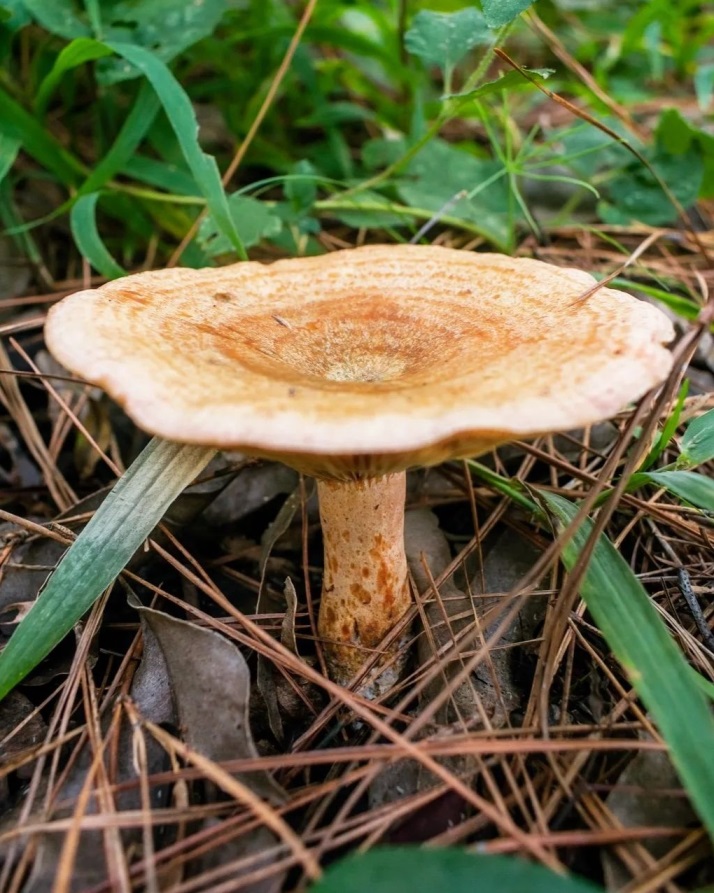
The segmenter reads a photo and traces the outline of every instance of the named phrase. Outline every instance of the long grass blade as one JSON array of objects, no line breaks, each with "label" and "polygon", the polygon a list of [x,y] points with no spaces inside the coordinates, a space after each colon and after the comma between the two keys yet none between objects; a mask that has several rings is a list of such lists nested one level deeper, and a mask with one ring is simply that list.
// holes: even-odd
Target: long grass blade
[{"label": "long grass blade", "polygon": [[203,152],[198,141],[198,125],[190,99],[166,65],[149,51],[135,45],[118,42],[107,42],[107,46],[136,66],[153,86],[174,131],[185,158],[205,198],[213,219],[221,231],[229,240],[241,259],[247,259],[244,247],[230,214],[227,197],[222,184],[218,167],[214,158]]},{"label": "long grass blade", "polygon": [[10,136],[0,133],[0,183],[3,180],[13,165],[21,147],[21,140],[16,137]]},{"label": "long grass blade", "polygon": [[[122,127],[112,146],[93,168],[89,176],[79,189],[79,195],[88,194],[99,189],[125,166],[148,131],[160,106],[158,97],[150,84],[146,81],[142,86]],[[93,39],[82,37],[74,40],[60,52],[53,66],[40,85],[34,105],[37,115],[43,115],[50,99],[65,74],[88,61],[94,61],[112,54],[111,48]]]},{"label": "long grass blade", "polygon": [[[654,608],[645,589],[607,537],[600,535],[581,585],[581,595],[615,655],[624,668],[634,688],[653,717],[670,750],[672,760],[691,799],[710,834],[714,840],[714,716],[703,692],[693,677],[693,672]],[[562,497],[548,493],[540,493],[541,498],[557,521],[557,527],[566,527],[577,514],[577,506]],[[567,568],[573,568],[592,531],[592,522],[586,520],[563,550],[562,559]]]},{"label": "long grass blade", "polygon": [[110,279],[116,278],[126,275],[126,271],[115,261],[106,247],[99,233],[96,218],[96,206],[100,193],[97,192],[80,197],[72,207],[70,217],[70,224],[73,237],[81,253],[92,266],[104,276]]},{"label": "long grass blade", "polygon": [[657,472],[644,472],[633,475],[628,486],[628,492],[647,483],[664,488],[685,502],[711,513],[714,512],[714,480],[702,474],[692,471],[665,470]]},{"label": "long grass blade", "polygon": [[131,110],[114,142],[107,152],[94,168],[90,175],[80,188],[79,194],[88,194],[101,188],[118,173],[125,170],[127,164],[133,160],[136,150],[151,126],[160,106],[160,102],[150,84],[144,82],[138,93]]},{"label": "long grass blade", "polygon": [[112,50],[93,39],[81,37],[74,40],[60,52],[52,67],[39,86],[34,103],[36,113],[41,116],[45,113],[49,100],[66,72],[86,62],[93,61],[112,54]]},{"label": "long grass blade", "polygon": [[10,639],[0,656],[0,699],[8,694],[72,629],[74,625],[111,584],[148,537],[173,501],[206,465],[216,451],[209,448],[184,445],[153,439],[131,466],[66,553],[43,587],[37,600]]}]

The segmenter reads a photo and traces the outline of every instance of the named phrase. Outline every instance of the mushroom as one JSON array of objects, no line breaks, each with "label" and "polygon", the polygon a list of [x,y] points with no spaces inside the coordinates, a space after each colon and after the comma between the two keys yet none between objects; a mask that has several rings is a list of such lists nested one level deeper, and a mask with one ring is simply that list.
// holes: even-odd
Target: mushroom
[{"label": "mushroom", "polygon": [[[338,683],[347,684],[411,607],[403,533],[406,469],[479,454],[507,441],[582,426],[607,418],[665,378],[672,360],[663,345],[674,337],[671,323],[659,310],[622,292],[601,288],[580,302],[578,298],[596,283],[589,274],[532,260],[430,246],[374,245],[265,264],[245,262],[215,269],[174,269],[136,274],[66,298],[48,313],[46,342],[54,356],[69,369],[105,389],[142,429],[169,440],[243,451],[281,461],[317,478],[325,557],[319,628],[330,674]],[[385,690],[398,674],[399,637],[393,634],[391,646],[380,651],[366,694]]]}]

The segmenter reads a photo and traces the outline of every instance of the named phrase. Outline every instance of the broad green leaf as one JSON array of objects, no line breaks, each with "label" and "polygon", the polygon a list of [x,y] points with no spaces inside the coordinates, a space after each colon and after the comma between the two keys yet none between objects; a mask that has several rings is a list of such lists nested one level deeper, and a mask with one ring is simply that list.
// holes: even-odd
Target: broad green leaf
[{"label": "broad green leaf", "polygon": [[[602,131],[595,127],[582,123],[575,125],[571,125],[554,132],[551,138],[551,145],[558,148],[558,154],[569,169],[584,178],[592,178],[599,172],[613,172],[624,168],[630,164],[632,157],[626,148],[609,134]],[[626,139],[628,134],[623,124],[611,116],[600,117],[601,122],[615,133]]]},{"label": "broad green leaf", "polygon": [[116,4],[112,22],[130,22],[135,26],[132,30],[136,43],[154,49],[163,59],[166,53],[177,54],[213,32],[229,6],[228,0],[203,0],[199,3],[188,3],[183,0],[143,0],[139,3],[134,0],[125,0]]},{"label": "broad green leaf", "polygon": [[660,117],[655,133],[657,142],[663,150],[671,154],[679,155],[689,150],[696,131],[683,117],[677,109],[671,108],[665,110]]},{"label": "broad green leaf", "polygon": [[698,128],[685,119],[677,109],[672,108],[664,111],[661,116],[656,129],[656,143],[661,150],[675,156],[682,155],[686,153],[694,154],[699,152],[703,169],[702,181],[699,190],[699,198],[705,198],[714,196],[714,135],[703,129]]},{"label": "broad green leaf", "polygon": [[492,27],[498,27],[508,24],[513,21],[523,12],[533,4],[535,0],[482,0],[482,6],[485,19],[488,25]]},{"label": "broad green leaf", "polygon": [[27,9],[24,0],[4,0],[0,5],[0,25],[2,29],[10,33],[13,33],[24,27],[32,20],[31,15]]},{"label": "broad green leaf", "polygon": [[[166,63],[203,38],[213,33],[228,7],[228,0],[202,0],[198,2],[186,2],[182,0],[127,0],[109,3],[87,2],[80,4],[70,0],[24,0],[24,5],[40,25],[52,33],[68,40],[95,38],[106,41],[130,41],[135,46],[149,50],[160,61]],[[117,60],[106,60],[99,72],[99,80],[104,83],[111,83],[138,76],[139,72],[132,66]],[[87,11],[78,11],[84,5]]]},{"label": "broad green leaf", "polygon": [[[213,33],[229,6],[228,0],[201,0],[197,3],[184,0],[124,0],[113,5],[111,16],[104,13],[103,38],[107,41],[126,41],[130,39],[133,44],[149,51],[161,62],[168,63],[182,52]],[[112,60],[102,66],[98,79],[105,85],[136,76],[136,72]]]},{"label": "broad green leaf", "polygon": [[714,512],[714,479],[695,472],[683,470],[664,471],[655,472],[649,471],[633,475],[628,486],[628,490],[634,489],[647,482],[666,489],[680,499],[707,512]]},{"label": "broad green leaf", "polygon": [[[519,71],[510,70],[495,80],[484,83],[475,89],[462,93],[452,94],[446,97],[450,99],[471,98],[478,98],[507,90],[521,89],[534,86],[530,80],[522,75]],[[525,69],[535,81],[544,81],[554,73],[554,69],[542,68],[540,69]]]},{"label": "broad green leaf", "polygon": [[174,131],[185,159],[206,201],[216,226],[229,242],[241,259],[246,259],[245,250],[232,218],[215,159],[203,152],[198,141],[198,126],[190,99],[167,67],[148,50],[128,44],[112,42],[108,44],[113,50],[141,70],[155,90]]},{"label": "broad green leaf", "polygon": [[0,698],[4,697],[66,636],[102,593],[108,588],[151,533],[173,501],[206,465],[216,451],[205,447],[188,446],[153,439],[120,480],[51,574],[32,608],[19,625],[0,655]]},{"label": "broad green leaf", "polygon": [[72,0],[53,0],[49,2],[45,0],[24,0],[25,7],[39,24],[52,34],[70,40],[81,37],[91,37],[90,27],[77,15],[77,4]]},{"label": "broad green leaf", "polygon": [[[714,139],[691,128],[675,110],[664,113],[661,125],[656,132],[655,146],[649,148],[643,153],[659,176],[682,206],[686,209],[697,200],[704,186],[708,157],[714,164]],[[602,206],[601,213],[606,222],[623,223],[635,220],[652,225],[660,225],[672,222],[677,219],[677,210],[650,172],[638,161],[630,161],[623,172],[607,183],[607,190],[611,204]]]},{"label": "broad green leaf", "polygon": [[54,64],[39,86],[34,105],[36,111],[39,115],[43,115],[53,92],[57,87],[65,73],[86,62],[95,60],[111,54],[112,50],[92,39],[81,37],[74,40],[59,53]]},{"label": "broad green leaf", "polygon": [[95,192],[78,199],[71,209],[70,222],[71,229],[74,240],[83,256],[96,270],[109,279],[117,278],[126,275],[126,271],[114,260],[104,244],[99,234],[96,219],[96,205],[101,193]]},{"label": "broad green leaf", "polygon": [[349,856],[327,869],[322,879],[310,887],[308,893],[503,893],[507,891],[535,893],[596,893],[600,889],[583,880],[558,875],[543,867],[517,858],[477,854],[454,848],[423,848],[399,846],[373,849],[365,853]]},{"label": "broad green leaf", "polygon": [[677,467],[686,469],[694,467],[714,459],[714,410],[710,410],[690,422],[681,438],[680,447],[680,455],[676,463]]},{"label": "broad green leaf", "polygon": [[[454,218],[462,218],[474,226],[490,241],[503,250],[508,249],[511,232],[508,215],[509,198],[504,168],[495,160],[478,158],[441,140],[434,139],[424,147],[410,163],[406,171],[407,177],[400,180],[397,185],[398,194],[407,205],[435,212],[443,212]],[[457,198],[462,193],[466,193],[465,197]]]},{"label": "broad green leaf", "polygon": [[[245,248],[259,243],[262,239],[277,235],[283,227],[279,217],[274,214],[265,203],[251,197],[240,194],[233,194],[228,200],[233,223]],[[209,215],[201,224],[198,235],[198,243],[204,251],[213,257],[231,252],[232,248],[231,242],[218,229],[213,216]]]},{"label": "broad green leaf", "polygon": [[469,7],[452,13],[442,13],[424,9],[414,17],[411,27],[405,34],[404,43],[408,51],[424,60],[427,64],[438,65],[448,74],[470,49],[478,45],[489,45],[492,36],[481,12],[475,7]]},{"label": "broad green leaf", "polygon": [[366,141],[362,147],[362,162],[367,169],[372,171],[383,168],[395,163],[406,153],[408,146],[406,139],[401,135],[388,138],[380,137]]},{"label": "broad green leaf", "polygon": [[[580,589],[581,595],[612,651],[625,670],[634,688],[656,723],[669,748],[673,762],[692,801],[710,834],[714,839],[714,716],[705,696],[694,679],[692,671],[650,600],[649,596],[624,559],[603,534],[598,539]],[[539,495],[562,529],[573,521],[578,511],[577,506],[560,496],[544,492]],[[567,569],[573,568],[593,528],[592,521],[585,520],[563,551],[562,559]]]}]

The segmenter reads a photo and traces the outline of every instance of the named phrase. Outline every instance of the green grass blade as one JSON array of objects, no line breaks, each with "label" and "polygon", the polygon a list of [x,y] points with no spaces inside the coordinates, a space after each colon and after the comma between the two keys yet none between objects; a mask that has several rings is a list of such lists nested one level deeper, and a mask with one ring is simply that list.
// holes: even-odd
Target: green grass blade
[{"label": "green grass blade", "polygon": [[691,668],[693,681],[706,697],[714,702],[714,683],[704,677],[697,671]]},{"label": "green grass blade", "polygon": [[672,470],[668,471],[639,473],[633,476],[628,487],[628,491],[636,486],[640,486],[644,483],[650,483],[666,489],[680,499],[696,507],[709,512],[714,512],[714,480],[704,475],[689,471]]},{"label": "green grass blade", "polygon": [[478,478],[494,489],[507,497],[527,511],[542,517],[543,513],[541,507],[529,498],[527,490],[520,481],[506,478],[476,460],[467,460],[468,466]]},{"label": "green grass blade", "polygon": [[53,172],[61,182],[67,185],[75,183],[84,175],[84,166],[61,146],[59,142],[49,134],[45,127],[4,91],[0,88],[0,132],[3,136],[18,139],[22,144],[22,148],[45,168]]},{"label": "green grass blade", "polygon": [[[81,196],[98,190],[129,162],[151,125],[160,106],[159,99],[149,83],[144,83],[132,105],[130,112],[110,150],[103,156],[79,190]],[[96,40],[82,37],[75,40],[62,50],[50,71],[40,85],[35,103],[37,114],[43,115],[50,98],[65,73],[89,61],[93,61],[112,54],[112,49]]]},{"label": "green grass blade", "polygon": [[[145,90],[141,91],[137,101],[111,151],[81,187],[82,195],[97,190],[128,161],[148,129],[160,102],[175,133],[185,159],[207,204],[216,225],[242,260],[247,258],[244,246],[232,218],[215,159],[202,151],[198,139],[198,125],[190,99],[166,65],[149,51],[136,45],[119,42],[102,42],[83,37],[74,41],[63,51],[42,85],[38,105],[43,107],[65,71],[84,62],[114,53],[120,55],[140,70],[153,89],[154,98]],[[23,146],[42,163],[53,169],[49,161],[52,151],[43,128],[18,105],[14,110],[14,115],[23,127],[0,124],[0,131],[22,139],[22,132],[28,134]],[[91,237],[98,260],[101,254],[97,247],[98,238]],[[89,203],[81,214],[95,209]],[[105,256],[101,262],[106,266],[112,260]],[[0,116],[4,113],[0,96]]]},{"label": "green grass blade", "polygon": [[[452,94],[441,97],[445,99],[461,99],[470,98],[475,99],[490,95],[499,93],[504,90],[529,89],[533,87],[535,82],[544,81],[554,73],[554,69],[531,69],[525,68],[524,70],[529,72],[533,80],[526,79],[520,72],[515,70],[509,71],[494,80],[484,83],[477,87],[466,92]],[[582,183],[588,188],[596,192],[590,184]],[[572,178],[561,178],[567,180]],[[580,181],[576,181],[580,186]]]},{"label": "green grass blade", "polygon": [[96,205],[100,194],[96,192],[78,199],[71,209],[70,224],[73,237],[81,253],[96,270],[109,279],[117,278],[126,275],[126,271],[114,260],[100,237],[96,221]]},{"label": "green grass blade", "polygon": [[701,308],[695,301],[659,288],[624,278],[619,277],[610,282],[610,287],[619,287],[635,290],[659,300],[672,310],[686,319],[693,320],[698,316]]},{"label": "green grass blade", "polygon": [[43,587],[37,600],[10,639],[0,656],[0,699],[8,694],[71,630],[106,588],[111,585],[133,555],[151,533],[173,501],[206,465],[216,451],[205,447],[188,446],[153,439],[120,480],[60,562]]},{"label": "green grass blade", "polygon": [[161,161],[141,155],[135,154],[123,165],[122,172],[136,181],[164,191],[174,199],[178,196],[183,197],[192,197],[198,205],[205,203],[195,181],[188,171],[171,162]]},{"label": "green grass blade", "polygon": [[641,471],[645,471],[652,467],[662,454],[669,444],[677,429],[689,388],[689,380],[685,378],[682,383],[679,390],[677,401],[674,408],[668,417],[656,442],[641,466]]},{"label": "green grass blade", "polygon": [[691,468],[714,459],[714,410],[711,410],[692,420],[687,427],[682,437],[680,447],[680,456],[676,463],[678,467]]},{"label": "green grass blade", "polygon": [[60,52],[54,64],[39,86],[34,105],[36,113],[41,116],[45,113],[49,100],[66,72],[89,61],[93,61],[111,54],[112,50],[93,39],[81,37],[74,40]]},{"label": "green grass blade", "polygon": [[112,146],[97,165],[78,191],[81,196],[98,190],[119,172],[124,170],[134,157],[136,150],[151,126],[160,106],[158,98],[149,84],[144,82],[133,104],[132,108]]},{"label": "green grass blade", "polygon": [[0,181],[1,183],[14,163],[21,147],[21,142],[18,138],[0,133]]},{"label": "green grass blade", "polygon": [[[612,543],[603,535],[598,540],[581,587],[581,595],[614,654],[626,671],[633,686],[655,721],[670,750],[671,758],[690,797],[710,835],[714,838],[714,715],[687,662],[652,604],[646,591]],[[561,527],[567,526],[577,514],[577,506],[556,494],[541,493],[541,498]],[[572,568],[585,545],[592,530],[592,523],[587,519],[564,549],[562,559],[567,568]]]},{"label": "green grass blade", "polygon": [[222,185],[219,170],[214,158],[203,152],[198,141],[198,125],[190,99],[167,67],[149,51],[135,45],[110,41],[107,45],[139,69],[153,86],[174,131],[186,161],[204,196],[214,221],[233,246],[241,259],[247,258],[242,242],[231,217],[227,197]]}]

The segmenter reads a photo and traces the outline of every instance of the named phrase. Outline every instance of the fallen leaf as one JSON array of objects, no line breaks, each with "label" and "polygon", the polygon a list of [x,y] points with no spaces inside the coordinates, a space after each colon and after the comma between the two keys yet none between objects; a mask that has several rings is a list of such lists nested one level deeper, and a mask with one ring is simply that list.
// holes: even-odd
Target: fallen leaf
[{"label": "fallen leaf", "polygon": [[[641,750],[637,753],[621,773],[612,792],[606,799],[607,807],[619,826],[624,828],[649,827],[687,828],[697,823],[697,817],[687,798],[671,793],[681,789],[681,783],[668,754],[664,751]],[[630,854],[632,861],[626,867],[611,848],[605,848],[601,854],[606,890],[611,891],[620,890],[639,878],[633,873],[638,867],[643,873],[648,867],[635,851]],[[682,841],[680,836],[645,838],[638,842],[638,847],[642,847],[655,859],[660,859]]]},{"label": "fallen leaf", "polygon": [[[474,622],[474,606],[471,598],[457,587],[451,576],[440,587],[438,600],[432,596],[424,607],[428,628],[419,636],[417,650],[418,664],[423,666],[436,660],[442,671],[424,691],[421,704],[427,704],[436,697],[463,666],[457,637]],[[419,509],[406,512],[405,521],[405,537],[408,566],[419,593],[430,592],[432,580],[436,580],[452,560],[450,548],[435,514],[428,510]],[[470,680],[465,680],[454,692],[449,701],[436,713],[435,722],[447,724],[458,720],[468,724],[478,715],[477,694]]]},{"label": "fallen leaf", "polygon": [[279,463],[266,463],[257,464],[253,463],[239,470],[222,491],[205,511],[203,517],[210,526],[220,526],[234,524],[280,495],[294,492],[298,482],[298,476],[296,472]]},{"label": "fallen leaf", "polygon": [[[216,763],[258,756],[249,725],[250,674],[244,658],[235,645],[215,632],[142,606],[133,600],[133,604],[140,613],[145,636],[158,642],[167,665],[179,725],[186,743],[194,750]],[[192,871],[200,872],[233,863],[252,855],[269,852],[276,842],[273,832],[262,825],[251,831],[224,841],[219,849],[213,848],[192,863]],[[282,804],[288,796],[267,772],[235,773],[238,779],[262,798],[273,804]],[[277,893],[282,885],[283,873],[276,873],[246,888],[252,893]],[[270,863],[270,856],[266,855],[264,859],[252,861],[250,871]],[[237,868],[231,877],[237,881],[245,874],[245,870]],[[214,795],[219,801],[223,796],[216,790]],[[220,823],[210,820],[218,828]]]}]

